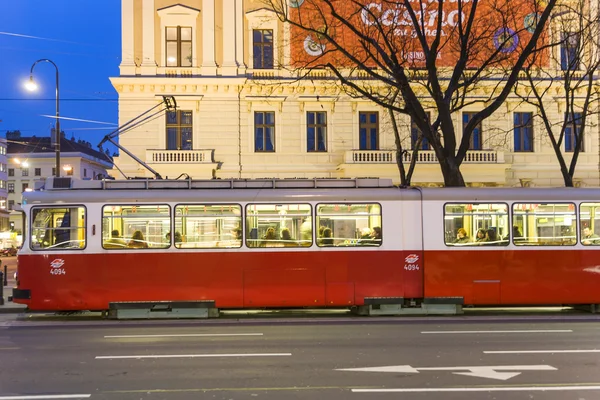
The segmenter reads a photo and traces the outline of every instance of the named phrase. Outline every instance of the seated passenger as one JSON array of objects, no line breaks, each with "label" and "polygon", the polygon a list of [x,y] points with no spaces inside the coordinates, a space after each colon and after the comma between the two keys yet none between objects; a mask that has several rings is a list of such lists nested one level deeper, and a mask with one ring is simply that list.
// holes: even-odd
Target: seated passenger
[{"label": "seated passenger", "polygon": [[480,242],[484,242],[486,238],[486,230],[484,229],[478,229],[475,240],[475,242],[479,243]]},{"label": "seated passenger", "polygon": [[467,231],[463,228],[459,228],[457,231],[457,239],[453,242],[456,244],[463,244],[468,243],[470,242],[470,238],[468,236]]},{"label": "seated passenger", "polygon": [[332,246],[334,245],[334,241],[332,235],[332,230],[329,228],[323,228],[322,238],[320,242],[320,246],[329,247],[327,246]]},{"label": "seated passenger", "polygon": [[589,227],[585,227],[583,230],[582,240],[582,244],[587,245],[600,245],[600,237],[592,231]]},{"label": "seated passenger", "polygon": [[381,227],[377,226],[374,226],[371,235],[371,239],[379,243],[382,241],[382,232]]},{"label": "seated passenger", "polygon": [[498,245],[499,243],[497,235],[495,229],[488,229],[486,232],[486,237],[482,244],[487,245]]},{"label": "seated passenger", "polygon": [[182,236],[180,232],[176,231],[174,234],[174,238],[175,246],[177,247],[181,247],[181,242],[182,244],[183,240]]},{"label": "seated passenger", "polygon": [[268,227],[270,228],[267,228],[266,232],[260,245],[260,247],[276,247],[274,240],[275,241],[276,240],[275,229],[272,227]]},{"label": "seated passenger", "polygon": [[132,237],[127,246],[130,248],[148,248],[148,244],[144,239],[142,232],[140,230],[136,230],[132,236]]},{"label": "seated passenger", "polygon": [[126,243],[124,239],[120,237],[120,235],[119,230],[112,230],[111,233],[111,238],[105,241],[105,247],[110,248],[115,248],[126,247]]},{"label": "seated passenger", "polygon": [[284,240],[283,246],[286,247],[297,247],[298,245],[291,236],[290,232],[288,228],[283,228],[281,232],[281,238],[283,242]]}]

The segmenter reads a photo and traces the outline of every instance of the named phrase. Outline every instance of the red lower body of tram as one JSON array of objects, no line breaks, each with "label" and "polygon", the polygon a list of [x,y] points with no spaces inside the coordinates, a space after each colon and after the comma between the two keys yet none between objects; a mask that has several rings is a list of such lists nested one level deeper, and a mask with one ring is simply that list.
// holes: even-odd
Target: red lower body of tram
[{"label": "red lower body of tram", "polygon": [[423,298],[422,268],[415,261],[412,268],[403,269],[405,257],[421,253],[396,251],[336,251],[332,252],[261,252],[151,253],[147,252],[82,255],[63,254],[51,255],[26,255],[19,258],[19,296],[15,296],[15,302],[27,304],[31,310],[107,310],[111,302],[178,301],[214,300],[216,308],[333,307],[363,305],[366,298]]}]

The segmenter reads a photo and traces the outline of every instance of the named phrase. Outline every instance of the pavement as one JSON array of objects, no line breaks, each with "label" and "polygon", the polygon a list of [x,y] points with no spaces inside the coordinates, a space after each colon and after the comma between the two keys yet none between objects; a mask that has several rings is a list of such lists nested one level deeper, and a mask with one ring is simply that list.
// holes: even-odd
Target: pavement
[{"label": "pavement", "polygon": [[262,324],[208,325],[203,321],[194,321],[183,325],[174,321],[146,324],[99,325],[76,328],[58,323],[46,326],[0,325],[0,358],[4,367],[0,374],[0,399],[31,399],[182,400],[186,399],[263,400],[369,400],[373,399],[448,400],[592,400],[600,398],[600,380],[597,375],[600,364],[600,322],[483,322],[479,321],[421,322],[399,318],[383,323],[372,323],[377,319],[363,318],[361,323],[340,322],[283,324],[274,318]]},{"label": "pavement", "polygon": [[[5,313],[21,313],[26,310],[26,306],[8,301],[8,297],[12,295],[12,289],[16,284],[14,278],[14,274],[17,268],[17,264],[16,257],[2,257],[0,260],[0,269],[4,275],[4,268],[6,265],[7,275],[7,285],[3,287],[2,294],[3,294],[4,304],[0,306],[0,314]],[[0,284],[4,284],[1,281]]]}]

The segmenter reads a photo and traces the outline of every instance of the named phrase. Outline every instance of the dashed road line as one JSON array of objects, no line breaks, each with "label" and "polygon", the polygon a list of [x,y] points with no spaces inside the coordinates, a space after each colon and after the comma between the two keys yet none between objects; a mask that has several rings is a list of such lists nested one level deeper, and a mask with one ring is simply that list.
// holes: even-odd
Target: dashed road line
[{"label": "dashed road line", "polygon": [[483,354],[552,354],[557,353],[555,354],[564,353],[600,353],[600,350],[596,349],[592,349],[586,350],[580,349],[582,350],[518,350],[496,351],[484,351]]},{"label": "dashed road line", "polygon": [[150,335],[152,334],[144,335],[107,335],[103,337],[105,338],[158,338],[191,337],[224,337],[247,336],[263,336],[263,333],[228,333],[224,334],[162,334]]},{"label": "dashed road line", "polygon": [[483,334],[506,333],[572,333],[574,330],[486,330],[466,330],[462,331],[422,331],[421,334]]},{"label": "dashed road line", "polygon": [[165,355],[128,355],[116,356],[118,355],[110,356],[96,356],[95,359],[150,359],[183,358],[207,358],[230,357],[270,357],[291,356],[292,353],[241,353],[237,354],[187,354]]}]

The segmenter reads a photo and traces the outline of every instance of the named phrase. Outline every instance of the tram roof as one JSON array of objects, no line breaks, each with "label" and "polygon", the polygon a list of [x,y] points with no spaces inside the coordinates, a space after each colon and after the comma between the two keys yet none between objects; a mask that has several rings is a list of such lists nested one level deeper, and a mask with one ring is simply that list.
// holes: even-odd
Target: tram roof
[{"label": "tram roof", "polygon": [[260,179],[166,180],[143,179],[123,180],[81,180],[69,177],[49,178],[45,181],[36,183],[36,190],[23,193],[23,204],[73,202],[201,202],[292,201],[296,202],[309,201],[361,201],[414,200],[456,202],[498,202],[507,201],[530,202],[567,202],[579,200],[592,201],[600,201],[600,188],[415,188],[401,189],[392,184],[390,179],[367,178],[345,179]]}]

